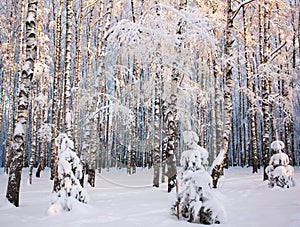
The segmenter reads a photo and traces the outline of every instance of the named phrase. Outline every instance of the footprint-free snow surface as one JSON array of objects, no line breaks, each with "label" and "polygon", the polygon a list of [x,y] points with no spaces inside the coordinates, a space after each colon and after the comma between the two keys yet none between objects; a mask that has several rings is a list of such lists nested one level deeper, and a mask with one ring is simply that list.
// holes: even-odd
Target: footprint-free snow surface
[{"label": "footprint-free snow surface", "polygon": [[[3,169],[0,169],[0,227],[20,227],[24,226],[37,227],[77,227],[81,226],[94,227],[151,227],[168,226],[172,227],[201,226],[189,223],[183,220],[179,220],[170,214],[170,197],[166,190],[166,183],[162,184],[160,188],[152,188],[152,181],[153,169],[138,169],[136,174],[128,176],[125,170],[116,170],[112,169],[108,172],[104,170],[96,176],[96,188],[86,187],[90,200],[89,204],[85,205],[74,204],[71,212],[60,213],[55,215],[48,215],[47,210],[51,202],[52,194],[52,181],[49,180],[50,170],[43,172],[41,178],[33,178],[33,184],[28,186],[28,169],[23,169],[20,199],[20,208],[13,207],[5,198],[8,176],[3,173]],[[225,176],[221,179],[217,193],[225,207],[227,214],[227,219],[226,223],[211,226],[228,227],[300,227],[300,168],[296,166],[294,176],[296,184],[294,188],[285,189],[279,188],[269,188],[266,182],[262,182],[262,173],[256,174],[251,174],[251,168],[231,168],[225,171]]]}]

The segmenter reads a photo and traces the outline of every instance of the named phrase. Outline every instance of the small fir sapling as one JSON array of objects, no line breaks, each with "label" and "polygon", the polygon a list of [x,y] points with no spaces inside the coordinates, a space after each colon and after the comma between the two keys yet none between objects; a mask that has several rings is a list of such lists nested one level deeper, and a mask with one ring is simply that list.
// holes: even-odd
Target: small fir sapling
[{"label": "small fir sapling", "polygon": [[80,180],[82,177],[82,165],[80,160],[74,151],[74,145],[73,141],[68,138],[66,134],[62,133],[56,139],[56,145],[59,146],[58,169],[58,178],[60,182],[60,189],[55,195],[52,203],[48,210],[48,214],[54,214],[59,213],[62,211],[70,211],[75,202],[80,202],[86,204],[88,201],[88,195],[85,191],[80,184]]},{"label": "small fir sapling", "polygon": [[221,203],[218,201],[217,196],[211,187],[212,183],[211,177],[207,171],[208,158],[208,154],[207,150],[197,145],[198,137],[196,133],[191,131],[185,131],[183,137],[189,149],[183,152],[181,158],[181,163],[182,167],[178,174],[178,192],[171,208],[172,214],[174,214],[178,217],[194,223],[209,224],[215,224],[224,222],[226,218],[225,210]]},{"label": "small fir sapling", "polygon": [[269,184],[270,187],[278,186],[283,188],[285,187],[287,188],[292,187],[295,185],[293,177],[294,172],[294,168],[293,167],[289,165],[289,159],[288,155],[282,152],[285,146],[283,142],[278,140],[273,142],[272,141],[271,148],[277,153],[273,155],[270,159],[269,165],[266,168],[266,172],[268,176]]}]

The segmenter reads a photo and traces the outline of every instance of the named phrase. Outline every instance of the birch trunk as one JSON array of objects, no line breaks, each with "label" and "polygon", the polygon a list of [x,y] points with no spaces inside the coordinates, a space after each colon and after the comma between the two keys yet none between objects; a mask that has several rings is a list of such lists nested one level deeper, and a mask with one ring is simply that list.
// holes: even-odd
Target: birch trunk
[{"label": "birch trunk", "polygon": [[[38,129],[41,128],[42,107],[40,103],[38,102],[37,97],[40,92],[42,92],[43,86],[43,77],[42,79],[40,75],[36,75],[39,73],[36,73],[35,78],[32,84],[31,95],[30,100],[32,100],[31,103],[31,113],[32,117],[31,122],[31,134],[32,140],[31,153],[29,167],[29,183],[32,184],[32,175],[34,166],[36,162],[36,157],[39,153],[40,149],[39,148],[39,143],[40,141],[38,137]],[[37,17],[37,38],[38,42],[37,51],[37,58],[35,62],[43,64],[42,63],[43,56],[41,52],[42,47],[41,34],[41,19],[38,14]],[[38,7],[42,12],[44,9],[44,4],[42,0]],[[39,68],[38,71],[40,70]]]},{"label": "birch trunk", "polygon": [[176,184],[177,171],[176,168],[176,163],[177,143],[177,132],[178,128],[177,111],[176,107],[177,101],[177,93],[178,89],[177,84],[179,80],[179,76],[178,73],[174,69],[171,82],[171,92],[170,92],[168,108],[167,113],[167,145],[166,162],[167,166],[168,186],[168,192],[171,192],[172,188],[174,188]]},{"label": "birch trunk", "polygon": [[[184,23],[185,23],[183,18],[180,18],[177,25],[176,32],[176,40],[175,47],[176,61],[173,62],[172,68],[172,72],[170,84],[170,91],[168,97],[168,106],[166,116],[166,123],[167,121],[166,130],[166,146],[167,151],[166,156],[167,172],[166,174],[168,178],[168,192],[171,192],[176,185],[177,172],[176,165],[176,158],[178,154],[178,121],[177,112],[178,86],[180,78],[179,68],[178,63],[180,60],[181,48],[183,47],[182,38],[181,36],[183,32]],[[181,0],[179,3],[179,10],[187,10],[187,0]]]},{"label": "birch trunk", "polygon": [[247,87],[249,93],[247,102],[248,104],[248,117],[250,129],[250,146],[248,146],[248,148],[252,147],[252,172],[257,174],[259,166],[259,161],[257,147],[256,126],[256,119],[255,100],[254,102],[255,96],[255,86],[256,82],[254,77],[252,77],[251,72],[249,54],[249,36],[247,19],[244,5],[243,8],[243,13],[244,35],[244,49],[246,69]]},{"label": "birch trunk", "polygon": [[291,150],[291,145],[293,138],[294,137],[291,137],[291,128],[292,123],[291,123],[293,118],[292,114],[290,110],[291,109],[290,105],[286,105],[285,103],[289,103],[293,101],[289,100],[289,92],[290,88],[289,87],[292,83],[288,81],[282,80],[282,95],[284,98],[283,110],[281,110],[285,112],[283,113],[284,119],[284,125],[283,123],[284,129],[283,128],[284,133],[285,151],[288,156],[290,160],[290,165],[294,165],[294,160],[293,150]]},{"label": "birch trunk", "polygon": [[31,140],[32,144],[31,145],[31,152],[29,166],[29,183],[32,184],[32,176],[33,168],[35,164],[37,151],[37,129],[38,125],[37,123],[38,111],[37,113],[38,107],[36,100],[36,82],[34,82],[33,85],[32,91],[30,92],[31,108],[32,119],[31,120]]},{"label": "birch trunk", "polygon": [[80,156],[79,147],[79,130],[80,126],[78,122],[79,122],[80,114],[80,109],[81,109],[79,105],[80,94],[81,80],[81,75],[80,71],[81,67],[81,59],[82,53],[81,48],[82,42],[81,44],[82,38],[83,27],[84,7],[84,1],[82,0],[80,2],[80,12],[79,21],[76,25],[76,35],[75,39],[76,45],[75,69],[75,73],[74,78],[75,76],[74,85],[75,90],[74,93],[74,122],[76,126],[75,128],[74,126],[74,149],[78,156],[79,154]]},{"label": "birch trunk", "polygon": [[154,164],[153,162],[154,167],[153,186],[154,187],[159,187],[160,166],[160,93],[159,89],[160,85],[159,81],[160,79],[160,72],[158,72],[158,66],[154,64],[154,78],[155,82],[154,107],[154,154],[153,152],[154,158]]},{"label": "birch trunk", "polygon": [[[10,80],[10,85],[8,89],[9,101],[9,111],[10,111],[8,115],[8,126],[6,142],[6,147],[5,162],[4,171],[7,175],[8,174],[8,170],[11,150],[11,145],[13,133],[13,130],[15,122],[15,97],[12,91],[13,86],[14,88],[15,74],[15,67],[14,63],[15,59],[16,43],[16,37],[19,35],[15,35],[14,38],[13,46],[13,50],[11,60],[10,75],[11,73]],[[24,19],[25,5],[25,1],[21,1],[21,8],[19,26],[20,24],[19,45],[20,45],[19,50],[19,61],[23,63],[24,62],[23,51],[23,46],[24,28],[23,23],[24,25],[23,17]],[[1,103],[5,102],[4,101],[4,93],[6,90],[5,88],[7,81],[8,76],[4,76],[4,78],[1,99],[2,97]],[[2,114],[4,106],[5,105],[1,105],[0,108],[0,126],[2,123]],[[11,17],[17,13],[18,5],[18,1],[17,1],[15,6],[14,7],[15,13],[10,15],[12,16]],[[11,52],[10,51],[10,35],[8,38],[8,45],[7,49],[8,49],[7,53]],[[16,28],[16,21],[14,27]]]},{"label": "birch trunk", "polygon": [[[60,0],[59,10],[58,15],[56,22],[55,45],[54,51],[55,59],[55,69],[53,82],[53,86],[52,109],[52,130],[51,153],[51,174],[50,179],[52,180],[56,178],[57,176],[57,169],[58,153],[58,149],[55,145],[55,139],[58,135],[58,132],[60,132],[60,113],[61,99],[60,101],[61,93],[60,83],[61,71],[61,35],[61,21],[63,2],[64,1]],[[56,189],[58,185],[54,185],[54,191],[58,190]]]},{"label": "birch trunk", "polygon": [[137,136],[137,113],[138,103],[137,92],[138,94],[136,83],[137,85],[136,81],[138,80],[138,71],[139,65],[134,55],[133,60],[133,73],[132,71],[133,77],[131,90],[133,94],[133,99],[132,110],[134,117],[134,119],[132,123],[132,129],[131,134],[133,147],[132,154],[132,174],[135,174],[136,172],[136,159],[137,141],[138,141]]},{"label": "birch trunk", "polygon": [[[270,90],[270,86],[269,75],[268,75],[264,72],[263,71],[262,86],[262,103],[263,125],[263,143],[262,150],[264,171],[263,176],[263,180],[267,180],[269,178],[268,177],[265,171],[266,167],[269,165],[270,153],[270,130],[271,124],[270,115],[269,100]],[[263,46],[262,48],[263,52],[262,63],[266,63],[268,59],[268,52],[269,40],[267,36],[268,36],[268,16],[269,18],[268,6],[266,2],[264,3],[263,20]]]},{"label": "birch trunk", "polygon": [[87,56],[88,65],[89,85],[87,85],[88,92],[88,97],[90,97],[88,109],[87,114],[88,112],[89,118],[89,123],[87,126],[90,131],[90,136],[88,139],[89,146],[88,153],[88,163],[86,163],[87,170],[88,174],[88,183],[92,186],[90,187],[95,187],[95,171],[96,167],[97,149],[97,117],[96,113],[97,109],[97,89],[96,91],[95,86],[93,90],[91,90],[91,86],[92,88],[91,80],[93,75],[92,70],[91,53],[91,49],[90,49],[93,26],[92,20],[93,22],[93,11],[92,9],[89,21],[89,32],[87,40],[88,42],[88,58]]},{"label": "birch trunk", "polygon": [[215,115],[212,116],[215,117],[216,121],[216,129],[215,127],[216,134],[215,132],[216,140],[215,138],[216,146],[216,154],[212,157],[216,158],[217,154],[220,152],[221,148],[222,133],[223,123],[221,119],[222,111],[222,107],[221,109],[222,103],[221,84],[222,77],[223,76],[218,74],[216,69],[218,62],[217,64],[216,58],[217,57],[213,56],[214,77],[215,83],[214,87],[215,99]]},{"label": "birch trunk", "polygon": [[215,61],[213,58],[213,54],[211,54],[210,59],[212,66],[213,71],[212,74],[214,75],[210,76],[210,87],[214,89],[214,92],[212,92],[211,103],[211,144],[210,142],[211,146],[209,157],[209,164],[211,165],[216,157],[218,151],[217,148],[217,129],[216,114],[218,114],[218,117],[221,113],[220,112],[216,113],[217,97],[218,88],[217,85],[217,75]]},{"label": "birch trunk", "polygon": [[[0,125],[2,128],[3,120],[3,116],[5,116],[4,112],[5,108],[4,101],[5,103],[5,97],[9,84],[8,78],[10,77],[10,69],[8,66],[12,60],[10,54],[12,46],[11,33],[13,33],[13,27],[11,23],[14,19],[13,6],[11,6],[11,10],[7,9],[7,15],[5,15],[7,18],[7,27],[6,31],[7,35],[7,42],[5,43],[6,47],[4,50],[6,54],[5,54],[3,59],[5,64],[2,85],[1,97],[0,104],[1,102],[0,109]],[[6,159],[7,167],[9,164],[8,159]],[[6,155],[9,159],[9,153],[8,155],[6,151]]]},{"label": "birch trunk", "polygon": [[231,96],[233,81],[233,66],[232,62],[233,54],[232,45],[234,41],[232,31],[233,33],[233,13],[231,0],[227,0],[227,16],[225,40],[225,47],[224,52],[226,59],[225,65],[225,69],[224,100],[224,109],[223,132],[220,149],[218,162],[214,162],[211,175],[213,180],[213,188],[217,188],[218,181],[220,177],[223,172],[223,169],[227,162],[228,152],[229,136],[231,128],[231,115],[232,109]]},{"label": "birch trunk", "polygon": [[73,0],[66,0],[66,34],[65,55],[65,60],[64,64],[65,68],[64,75],[64,95],[63,102],[64,100],[63,109],[63,117],[66,134],[67,134],[69,138],[73,138],[73,119],[72,115],[71,96],[71,66],[72,39],[73,34],[72,31],[72,20],[73,12],[72,8]]},{"label": "birch trunk", "polygon": [[28,0],[28,9],[26,23],[26,59],[22,69],[21,76],[21,80],[22,84],[20,84],[18,92],[17,103],[16,120],[16,124],[14,129],[12,149],[12,161],[10,167],[10,171],[8,181],[6,197],[8,200],[10,202],[17,207],[19,207],[19,201],[20,185],[22,169],[23,160],[23,156],[25,148],[25,143],[26,125],[28,114],[29,98],[30,83],[32,79],[34,70],[34,65],[36,58],[37,52],[36,27],[37,5],[37,0]]}]

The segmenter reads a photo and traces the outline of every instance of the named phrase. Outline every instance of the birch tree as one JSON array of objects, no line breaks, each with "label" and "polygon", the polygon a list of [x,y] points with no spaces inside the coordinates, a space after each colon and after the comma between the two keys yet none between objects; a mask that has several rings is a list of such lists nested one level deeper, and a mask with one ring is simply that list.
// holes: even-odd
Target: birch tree
[{"label": "birch tree", "polygon": [[[270,92],[269,75],[267,75],[267,73],[263,71],[262,74],[262,104],[263,126],[263,137],[262,156],[263,154],[262,160],[264,168],[263,180],[267,180],[268,176],[265,170],[268,165],[270,156],[270,141],[269,137],[270,133],[270,117],[269,100]],[[262,44],[261,51],[262,51],[261,56],[261,60],[262,58],[261,64],[265,64],[267,63],[269,54],[268,41],[268,34],[269,12],[269,4],[263,0],[262,5],[263,3],[263,9],[265,9],[261,12],[262,16],[262,21],[260,25],[263,27],[259,30],[262,31],[261,37],[262,36],[261,40]]]},{"label": "birch tree", "polygon": [[64,93],[63,102],[63,116],[65,129],[67,134],[69,138],[73,138],[73,122],[71,100],[71,75],[72,47],[72,39],[73,35],[72,30],[73,23],[72,22],[73,12],[72,8],[73,0],[67,0],[66,3],[66,37],[65,52],[65,56],[64,67],[65,65],[64,74],[64,88],[63,95]]},{"label": "birch tree", "polygon": [[[178,58],[181,52],[181,48],[183,47],[182,38],[181,36],[184,31],[184,19],[180,17],[177,24],[176,33],[175,53],[178,57],[175,57],[172,67],[172,74],[170,84],[170,89],[168,97],[168,106],[166,115],[167,127],[166,137],[167,143],[167,148],[166,161],[167,165],[168,187],[168,193],[175,187],[176,183],[177,172],[176,167],[176,156],[178,152],[178,143],[177,139],[178,129],[177,104],[177,100],[178,88],[180,77],[179,71]],[[179,2],[179,10],[186,10],[187,5],[187,1],[184,0]]]},{"label": "birch tree", "polygon": [[6,197],[8,200],[10,202],[17,207],[19,206],[19,201],[20,185],[22,169],[23,159],[23,155],[25,147],[25,139],[26,125],[28,114],[29,97],[30,83],[32,79],[34,71],[34,66],[37,53],[36,32],[37,0],[29,0],[27,8],[26,31],[26,59],[22,69],[20,77],[22,82],[19,87],[17,100],[16,123],[14,130],[12,146],[12,161],[10,167],[10,171],[8,181]]},{"label": "birch tree", "polygon": [[[246,70],[247,90],[248,94],[251,94],[247,100],[248,106],[248,118],[250,130],[250,139],[252,151],[252,170],[253,174],[258,172],[259,164],[259,158],[257,148],[257,143],[256,130],[257,128],[256,123],[257,121],[255,103],[256,85],[256,81],[254,77],[251,72],[250,59],[249,52],[249,33],[247,20],[246,13],[246,7],[244,6],[242,7],[243,11],[243,24],[244,30],[243,28],[244,34],[244,50],[245,64]],[[250,146],[247,147],[250,148]]]},{"label": "birch tree", "polygon": [[[20,66],[24,61],[23,45],[24,29],[24,21],[25,1],[21,1],[21,5],[19,7],[19,1],[16,1],[12,6],[14,10],[10,12],[10,17],[8,17],[10,21],[14,21],[14,23],[10,23],[7,27],[14,30],[8,31],[7,44],[7,49],[6,54],[11,57],[7,57],[7,64],[5,72],[3,72],[8,74],[3,78],[3,85],[1,99],[2,97],[1,103],[3,102],[7,91],[7,96],[9,100],[8,111],[7,125],[8,125],[7,131],[6,142],[5,166],[4,170],[8,175],[8,171],[10,160],[11,148],[11,144],[13,132],[13,128],[15,123],[15,90],[17,89],[14,84],[17,78],[17,74],[16,72],[20,70]],[[2,124],[2,112],[6,105],[1,105],[0,110],[0,124]],[[21,63],[15,65],[16,58]],[[20,10],[20,17],[17,21],[17,15]],[[19,44],[19,50],[17,54],[17,44]],[[20,26],[20,30],[18,33],[17,27]],[[11,36],[13,33],[13,38],[11,41]],[[6,11],[9,12],[9,10]],[[19,39],[16,38],[19,37]]]},{"label": "birch tree", "polygon": [[[157,44],[156,51],[154,54],[154,59],[153,66],[155,86],[154,97],[154,151],[153,153],[154,157],[154,161],[153,165],[154,165],[153,186],[155,187],[159,187],[160,165],[160,161],[161,157],[160,152],[160,121],[160,95],[161,89],[160,91],[161,70],[160,71],[161,59],[160,46],[161,45]],[[159,17],[160,15],[158,8],[156,11],[156,16]],[[159,23],[155,26],[159,29]],[[155,1],[155,4],[158,4],[158,1]]]},{"label": "birch tree", "polygon": [[225,65],[225,70],[224,79],[225,83],[224,94],[224,117],[223,132],[219,154],[219,158],[216,159],[218,162],[213,163],[212,168],[212,173],[211,173],[213,181],[213,187],[216,188],[218,183],[219,178],[223,170],[228,154],[227,154],[229,138],[230,128],[231,130],[230,117],[232,109],[231,97],[231,93],[233,81],[232,82],[233,74],[233,63],[232,65],[233,57],[233,49],[232,51],[234,41],[233,38],[233,19],[234,12],[232,8],[232,4],[231,0],[227,0],[227,11],[226,9],[227,17],[225,35],[224,54],[226,58]]},{"label": "birch tree", "polygon": [[[54,141],[58,135],[60,131],[60,116],[61,112],[60,108],[61,106],[61,102],[60,98],[62,93],[60,84],[61,76],[61,21],[63,5],[63,1],[60,0],[58,14],[56,20],[55,36],[54,59],[54,68],[55,66],[54,73],[53,85],[52,108],[52,130],[51,153],[51,174],[50,179],[53,180],[57,175],[57,170],[58,150]],[[54,185],[54,190],[56,190],[55,187]]]}]

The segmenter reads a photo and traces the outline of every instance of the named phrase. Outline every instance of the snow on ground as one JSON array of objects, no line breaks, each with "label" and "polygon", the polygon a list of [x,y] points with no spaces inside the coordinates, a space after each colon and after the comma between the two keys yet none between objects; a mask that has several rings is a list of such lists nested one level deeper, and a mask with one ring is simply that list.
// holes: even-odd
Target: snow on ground
[{"label": "snow on ground", "polygon": [[[20,208],[15,208],[6,201],[5,197],[7,181],[7,175],[2,174],[4,169],[0,169],[0,227],[18,227],[22,226],[39,227],[49,226],[54,227],[81,227],[85,226],[92,227],[96,226],[115,227],[157,227],[161,226],[184,227],[197,225],[178,220],[170,214],[170,200],[169,195],[166,191],[166,183],[157,189],[151,187],[153,170],[146,170],[138,169],[138,174],[128,176],[124,170],[118,171],[111,168],[110,172],[103,171],[101,176],[97,175],[96,188],[86,187],[90,197],[90,204],[76,207],[70,212],[50,216],[46,213],[51,201],[52,183],[49,179],[50,169],[45,170],[40,179],[34,177],[32,186],[27,184],[28,169],[23,169],[23,174],[20,199],[21,204]],[[296,187],[288,189],[274,188],[268,188],[267,183],[262,181],[262,174],[251,174],[251,168],[231,168],[225,171],[225,177],[220,180],[219,192],[227,212],[227,223],[211,226],[228,227],[300,227],[300,168],[296,166],[295,171]]]}]

